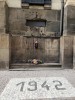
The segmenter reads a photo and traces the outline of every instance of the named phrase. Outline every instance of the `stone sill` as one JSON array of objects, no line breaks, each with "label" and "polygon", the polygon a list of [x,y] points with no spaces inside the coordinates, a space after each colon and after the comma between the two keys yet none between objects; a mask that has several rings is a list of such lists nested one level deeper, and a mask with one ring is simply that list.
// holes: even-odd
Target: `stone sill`
[{"label": "stone sill", "polygon": [[51,9],[51,5],[44,5],[44,9],[48,9],[46,10],[50,9],[49,10]]},{"label": "stone sill", "polygon": [[[37,37],[35,38],[40,37],[46,38],[55,37],[61,37],[61,34],[58,32],[48,32],[50,33],[46,32],[42,34],[41,33],[39,34],[28,34],[24,32],[26,31],[22,31],[12,30],[12,32],[10,31],[9,33],[13,36],[17,35],[18,36],[31,37]],[[45,35],[45,33],[46,33],[46,34]]]},{"label": "stone sill", "polygon": [[27,4],[23,3],[25,4],[22,3],[22,8],[29,9],[43,9],[50,10],[51,9],[51,5],[49,5],[45,4],[44,6],[34,5],[30,5],[26,3]]},{"label": "stone sill", "polygon": [[36,68],[36,69],[40,67],[41,68],[55,68],[53,69],[58,68],[62,69],[62,64],[60,63],[49,63],[37,64],[38,65],[34,64],[29,64],[23,63],[25,64],[21,63],[15,63],[11,64],[9,69],[10,71],[15,70],[23,70],[27,68]]},{"label": "stone sill", "polygon": [[22,2],[22,8],[24,8],[28,9],[29,8],[29,4],[24,4],[26,3],[23,4]]}]

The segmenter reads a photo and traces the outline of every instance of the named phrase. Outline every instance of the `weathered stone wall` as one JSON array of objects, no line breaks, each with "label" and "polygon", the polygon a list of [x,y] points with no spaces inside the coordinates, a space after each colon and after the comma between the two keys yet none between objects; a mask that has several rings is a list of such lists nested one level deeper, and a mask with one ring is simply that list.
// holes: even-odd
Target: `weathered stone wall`
[{"label": "weathered stone wall", "polygon": [[[45,63],[59,63],[60,59],[60,41],[59,37],[58,39],[42,38],[34,38],[32,37],[30,38],[22,36],[12,36],[11,39],[11,59],[12,63],[25,63],[30,59],[35,59],[33,58],[38,59],[39,59],[43,61]],[[38,49],[35,49],[35,43],[37,39],[38,43]]]},{"label": "weathered stone wall", "polygon": [[52,0],[52,7],[50,8],[54,9],[59,10],[61,9],[61,0]]},{"label": "weathered stone wall", "polygon": [[[64,30],[62,31],[64,31],[63,35],[65,36],[66,41],[68,41],[67,47],[70,48],[66,51],[65,49],[64,54],[65,56],[64,57],[65,61],[63,62],[67,65],[65,66],[69,66],[69,65],[74,67],[71,68],[75,68],[75,0],[67,0],[64,10]],[[65,46],[65,43],[64,44]]]},{"label": "weathered stone wall", "polygon": [[61,36],[60,41],[60,62],[62,66],[63,69],[71,68],[69,69],[73,68],[73,64],[74,50],[74,36]]},{"label": "weathered stone wall", "polygon": [[71,37],[73,35],[74,37],[75,33],[75,0],[67,0],[66,4],[64,8],[64,36],[70,35]]},{"label": "weathered stone wall", "polygon": [[9,35],[4,34],[0,34],[0,69],[8,69],[9,67],[10,56],[9,53],[10,49],[9,42]]},{"label": "weathered stone wall", "polygon": [[[30,59],[39,59],[43,61],[45,63],[60,63],[60,39],[57,39],[56,36],[59,36],[60,30],[60,11],[56,10],[52,10],[36,9],[27,9],[13,8],[9,8],[9,32],[12,36],[11,37],[11,59],[12,63],[25,63]],[[34,27],[26,26],[26,20],[46,20],[46,27]],[[35,49],[34,44],[37,39],[38,41],[39,46],[37,50]],[[48,37],[55,37],[54,39],[50,38]],[[35,37],[37,38],[32,38]],[[46,37],[48,38],[43,38]]]},{"label": "weathered stone wall", "polygon": [[6,34],[6,32],[8,28],[7,29],[8,23],[8,19],[7,21],[8,17],[8,13],[7,15],[8,7],[5,1],[0,1],[0,69],[8,69],[9,67],[9,60],[10,62],[9,54],[9,50],[10,52],[9,47],[10,47],[9,44],[9,36],[10,35]]},{"label": "weathered stone wall", "polygon": [[65,7],[65,15],[64,18],[65,16],[64,21],[64,35],[75,35],[75,6],[69,5]]},{"label": "weathered stone wall", "polygon": [[[60,31],[60,11],[54,10],[50,10],[36,9],[23,9],[9,8],[9,33],[14,34],[29,36],[41,36],[43,37],[54,36],[58,35],[56,36],[60,35],[58,34]],[[26,26],[26,20],[37,20],[37,19],[41,20],[45,20],[47,21],[46,23],[46,27],[32,27]]]},{"label": "weathered stone wall", "polygon": [[[21,8],[21,0],[15,0],[17,1],[13,0],[14,1],[10,0],[6,0],[7,3],[9,7],[16,8]],[[60,10],[61,8],[61,0],[52,0],[51,9]]]},{"label": "weathered stone wall", "polygon": [[66,4],[65,7],[70,5],[75,6],[75,0],[66,0]]},{"label": "weathered stone wall", "polygon": [[[74,0],[71,0],[74,2],[72,3],[66,3],[64,13],[64,30],[63,36],[59,37],[61,38],[56,38],[59,34],[56,34],[60,32],[60,9],[59,9],[61,6],[57,8],[57,5],[55,5],[55,1],[53,0],[52,2],[52,6],[50,7],[53,7],[51,10],[43,9],[31,7],[32,8],[26,9],[22,8],[20,3],[22,2],[19,0],[15,2],[14,0],[12,1],[12,5],[11,2],[11,0],[7,0],[8,5],[9,7],[9,11],[5,2],[0,1],[0,20],[1,18],[0,26],[0,69],[8,69],[10,63],[25,63],[29,60],[27,59],[32,59],[37,58],[35,59],[40,59],[45,63],[61,63],[64,69],[65,68],[73,68],[75,61],[75,41],[74,37],[75,33],[75,17],[74,10],[75,12]],[[26,20],[29,20],[27,19],[32,20],[38,20],[36,19],[42,20],[46,20],[46,27],[32,27],[26,26]],[[34,44],[37,40],[39,45],[38,49],[39,50],[35,49]],[[56,10],[52,10],[55,6]],[[10,34],[11,34],[11,36],[7,35]],[[59,3],[61,3],[60,0]],[[54,38],[52,38],[53,36]]]},{"label": "weathered stone wall", "polygon": [[[64,45],[64,54],[63,58],[64,56],[63,67],[66,68],[73,68],[73,40],[74,40],[73,36],[65,36],[63,37]],[[61,43],[61,45],[62,45],[62,44]]]},{"label": "weathered stone wall", "polygon": [[0,1],[0,34],[7,32],[6,31],[6,25],[7,27],[6,23],[7,19],[6,20],[7,16],[6,12],[8,7],[7,6],[5,1]]}]

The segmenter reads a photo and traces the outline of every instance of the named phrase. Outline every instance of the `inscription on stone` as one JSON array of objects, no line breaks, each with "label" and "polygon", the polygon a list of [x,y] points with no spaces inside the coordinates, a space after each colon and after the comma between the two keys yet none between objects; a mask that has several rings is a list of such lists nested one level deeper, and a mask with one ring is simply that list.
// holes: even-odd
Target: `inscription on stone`
[{"label": "inscription on stone", "polygon": [[65,78],[61,77],[39,77],[39,78],[37,77],[35,78],[15,78],[10,80],[10,81],[5,88],[0,97],[0,100],[25,100],[29,99],[27,100],[32,99],[30,100],[34,99],[35,100],[40,99],[45,100],[43,99],[62,98],[72,98],[70,97],[74,98],[75,96],[75,89]]}]

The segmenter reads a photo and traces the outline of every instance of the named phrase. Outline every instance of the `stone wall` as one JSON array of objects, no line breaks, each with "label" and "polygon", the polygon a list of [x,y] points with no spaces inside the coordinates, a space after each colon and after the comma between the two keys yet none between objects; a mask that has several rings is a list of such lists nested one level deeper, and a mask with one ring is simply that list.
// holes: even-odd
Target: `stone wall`
[{"label": "stone wall", "polygon": [[[74,38],[75,32],[75,13],[74,15],[75,9],[74,0],[71,1],[74,3],[68,3],[70,2],[69,0],[67,4],[66,2],[64,13],[64,31],[62,36],[60,36],[60,9],[57,9],[57,10],[52,8],[51,10],[44,9],[32,7],[28,9],[28,8],[26,9],[22,8],[20,4],[22,2],[19,0],[15,2],[14,0],[13,0],[12,4],[7,0],[9,8],[7,6],[5,2],[0,1],[0,20],[1,18],[0,27],[0,69],[9,69],[9,64],[14,63],[25,63],[30,59],[35,59],[33,58],[40,59],[46,63],[61,63],[64,69],[65,68],[73,68],[75,61],[75,36]],[[42,20],[46,21],[46,27],[31,27],[26,25],[26,20]],[[39,50],[35,49],[34,45],[37,40],[39,45],[38,49]],[[54,0],[53,0],[52,7],[54,6],[55,7],[53,3],[55,3]],[[18,4],[17,6],[15,5]],[[56,7],[57,8],[57,4]],[[58,37],[59,35],[59,39]],[[59,2],[60,4],[60,1]]]},{"label": "stone wall", "polygon": [[9,53],[10,49],[9,44],[9,35],[4,34],[0,34],[0,69],[8,69],[9,67],[9,63],[10,57]]},{"label": "stone wall", "polygon": [[[17,1],[13,0],[14,1],[10,0],[6,0],[7,3],[9,7],[16,8],[21,8],[21,0],[15,0]],[[51,9],[60,10],[61,8],[61,0],[52,0]]]},{"label": "stone wall", "polygon": [[[75,68],[75,0],[67,0],[67,2],[64,9],[64,30],[63,30],[64,31],[63,34],[66,38],[65,39],[66,39],[66,41],[68,41],[69,43],[68,43],[69,45],[66,46],[69,48],[67,51],[66,50],[64,52],[66,52],[66,54],[64,53],[64,54],[66,57],[63,58],[66,59],[64,62],[67,65],[69,64],[70,66],[74,66],[72,68],[74,67]],[[65,43],[64,43],[65,44]],[[68,58],[67,58],[68,57]],[[69,63],[70,63],[70,64]]]},{"label": "stone wall", "polygon": [[[25,63],[30,59],[39,59],[43,61],[45,63],[60,63],[60,39],[55,37],[57,37],[60,36],[60,10],[48,10],[40,9],[40,7],[36,9],[34,7],[30,9],[11,8],[9,8],[9,32],[12,36],[11,37],[11,59],[12,63]],[[45,20],[46,22],[46,27],[35,27],[27,26],[26,23],[27,20]],[[37,51],[34,46],[35,42],[35,40],[36,41],[38,41],[39,46]],[[50,37],[54,37],[55,38],[52,38]]]},{"label": "stone wall", "polygon": [[[43,61],[45,63],[60,63],[60,41],[59,37],[58,39],[42,38],[35,38],[31,37],[17,36],[12,36],[11,39],[11,59],[12,63],[28,63],[26,62],[30,59],[39,59]],[[35,42],[38,41],[38,49],[35,49]]]},{"label": "stone wall", "polygon": [[8,25],[8,17],[7,10],[8,12],[8,7],[5,1],[0,1],[0,69],[8,69],[9,67],[9,59],[10,61],[9,54],[9,50],[10,52],[9,47],[10,47],[9,44],[9,36],[10,35],[6,34],[6,32],[8,28],[7,29]]},{"label": "stone wall", "polygon": [[73,43],[74,39],[73,36],[65,36],[64,38],[63,36],[64,46],[64,54],[63,58],[64,56],[64,60],[63,63],[64,61],[63,66],[65,68],[73,68]]},{"label": "stone wall", "polygon": [[75,35],[75,6],[69,5],[65,7],[65,15],[64,18],[65,16],[64,21],[64,35]]},{"label": "stone wall", "polygon": [[75,0],[67,0],[66,4],[64,8],[64,36],[70,35],[71,37],[73,35],[74,37],[75,33]]},{"label": "stone wall", "polygon": [[[60,32],[60,11],[54,10],[50,10],[36,9],[25,9],[9,8],[9,33],[14,34],[16,34],[21,35],[19,34],[26,36],[33,36],[31,35],[36,36],[40,36],[44,37],[53,36],[55,37],[57,34],[57,36],[61,34],[59,34]],[[46,27],[32,27],[26,26],[26,20],[40,20],[40,21],[42,20],[46,20]]]},{"label": "stone wall", "polygon": [[7,14],[6,13],[8,8],[6,4],[6,2],[2,1],[0,1],[0,34],[7,32],[6,31],[6,27],[7,27],[6,23],[7,19]]}]

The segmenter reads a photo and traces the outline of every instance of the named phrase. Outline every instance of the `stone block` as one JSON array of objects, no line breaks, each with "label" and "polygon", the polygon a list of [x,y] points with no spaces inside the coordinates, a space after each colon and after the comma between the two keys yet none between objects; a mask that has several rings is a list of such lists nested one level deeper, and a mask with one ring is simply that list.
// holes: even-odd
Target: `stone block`
[{"label": "stone block", "polygon": [[5,69],[9,68],[9,64],[10,58],[9,60],[10,56],[10,49],[9,45],[10,47],[9,42],[9,35],[5,34],[0,34],[0,69]]},{"label": "stone block", "polygon": [[73,37],[71,36],[68,36],[64,37],[64,49],[69,49],[69,50],[73,49]]},{"label": "stone block", "polygon": [[0,8],[4,8],[6,4],[6,2],[4,1],[0,1]]},{"label": "stone block", "polygon": [[49,21],[48,23],[47,21],[46,30],[46,31],[53,32],[60,32],[60,22],[58,21]]},{"label": "stone block", "polygon": [[0,49],[0,61],[9,61],[9,48],[7,49]]},{"label": "stone block", "polygon": [[3,70],[9,70],[9,61],[0,61],[0,69]]},{"label": "stone block", "polygon": [[47,19],[47,21],[59,21],[60,19],[60,11],[54,10],[50,10],[46,11],[46,14],[45,19]]},{"label": "stone block", "polygon": [[66,69],[73,69],[73,65],[72,61],[73,63],[72,59],[68,58],[65,58],[64,60],[64,64],[63,68]]},{"label": "stone block", "polygon": [[[54,10],[46,10],[40,9],[42,10],[36,9],[21,9],[13,8],[9,8],[9,20],[19,19],[22,18],[23,20],[26,19],[35,19],[33,18],[37,19],[35,18],[46,19],[48,21],[53,21],[54,20],[55,21],[60,20],[60,11]],[[37,17],[36,18],[36,16],[37,16]]]},{"label": "stone block", "polygon": [[7,3],[10,8],[21,8],[21,0],[15,0],[17,1],[13,0],[14,1],[10,0],[6,0]]},{"label": "stone block", "polygon": [[17,63],[18,62],[19,63],[23,62],[23,58],[24,54],[22,51],[22,49],[15,49],[11,50],[11,64],[12,62]]},{"label": "stone block", "polygon": [[21,46],[22,42],[22,37],[20,36],[12,36],[11,39],[12,43],[11,41],[11,47],[12,51],[14,49],[20,49],[22,45]]},{"label": "stone block", "polygon": [[38,10],[44,9],[44,6],[42,6],[36,5],[38,6],[34,5],[30,5],[29,8],[30,9],[38,9],[36,10],[40,9]]},{"label": "stone block", "polygon": [[[75,6],[71,5],[67,5],[65,8],[64,19],[64,32],[65,36],[69,35],[72,36],[73,35],[74,37],[75,33],[75,12],[74,14],[75,10]],[[66,32],[65,33],[65,31],[66,31]]]},{"label": "stone block", "polygon": [[5,9],[1,8],[0,9],[0,15],[3,15],[3,17],[5,13]]},{"label": "stone block", "polygon": [[67,69],[72,69],[73,67],[72,59],[68,58],[63,59],[65,60],[64,63],[64,68],[66,69],[69,68]]},{"label": "stone block", "polygon": [[75,24],[75,18],[67,18],[67,24],[71,25],[69,24]]},{"label": "stone block", "polygon": [[60,39],[46,39],[45,42],[45,48],[49,49],[50,50],[54,50],[52,49],[57,50],[58,50],[60,46]]},{"label": "stone block", "polygon": [[61,17],[61,10],[57,11],[57,21],[60,21]]},{"label": "stone block", "polygon": [[63,53],[63,67],[66,68],[73,68],[73,37],[71,36],[65,36],[64,38],[63,36],[64,42],[64,47],[63,50],[64,48]]},{"label": "stone block", "polygon": [[68,34],[71,35],[72,32],[72,36],[75,31],[75,18],[67,18],[67,25],[66,29]]},{"label": "stone block", "polygon": [[[75,34],[75,24],[68,24],[67,31],[69,35],[74,35],[75,35],[74,32]],[[72,33],[73,34],[71,34],[71,33]]]},{"label": "stone block", "polygon": [[46,62],[47,63],[60,63],[60,59],[59,61],[60,57],[59,59],[60,53],[59,55],[59,50],[54,50],[56,49],[51,50],[47,49],[45,51],[45,55],[44,59]]},{"label": "stone block", "polygon": [[45,57],[43,58],[47,61],[46,62],[50,63],[48,62],[55,63],[59,63],[60,53],[60,40],[58,39],[46,39],[45,42]]},{"label": "stone block", "polygon": [[4,15],[0,15],[0,20],[1,18],[0,23],[0,28],[5,28],[5,16]]},{"label": "stone block", "polygon": [[67,58],[70,59],[68,58],[73,59],[73,49],[72,48],[70,49],[64,49],[64,58]]},{"label": "stone block", "polygon": [[56,60],[56,56],[59,60],[59,55],[60,57],[59,52],[59,48],[58,50],[54,49],[49,51],[51,52],[50,53],[51,57],[53,56]]},{"label": "stone block", "polygon": [[0,28],[0,34],[4,34],[6,30],[6,28]]},{"label": "stone block", "polygon": [[22,2],[22,8],[28,9],[29,8],[29,4],[25,3],[24,5]]},{"label": "stone block", "polygon": [[1,34],[6,32],[7,24],[6,26],[7,22],[7,6],[5,1],[0,1],[0,20],[1,18],[0,23],[0,34]]},{"label": "stone block", "polygon": [[[25,9],[21,9],[17,8],[19,9],[15,8],[9,8],[9,21],[12,21],[13,23],[13,20],[18,20],[19,18],[19,20],[24,17],[25,17]],[[24,15],[23,16],[23,14],[24,14]]]},{"label": "stone block", "polygon": [[[0,20],[1,18],[0,23],[0,34],[4,32],[5,32],[5,29],[4,31],[6,23],[5,18],[5,14],[3,15],[4,14],[0,15]],[[1,12],[0,11],[0,13],[1,13]]]},{"label": "stone block", "polygon": [[4,34],[6,35],[2,34],[0,36],[0,49],[8,49],[9,47],[9,35]]},{"label": "stone block", "polygon": [[44,9],[49,10],[51,9],[51,5],[44,5]]},{"label": "stone block", "polygon": [[15,30],[20,31],[21,29],[21,22],[20,21],[16,21],[14,18],[14,22],[10,23],[9,25],[10,25],[9,29],[10,31]]},{"label": "stone block", "polygon": [[75,10],[75,6],[69,5],[67,7],[67,17],[70,18],[75,18],[75,12],[74,14]]},{"label": "stone block", "polygon": [[52,2],[52,9],[59,10],[61,9],[61,0],[54,0],[50,1]]}]

